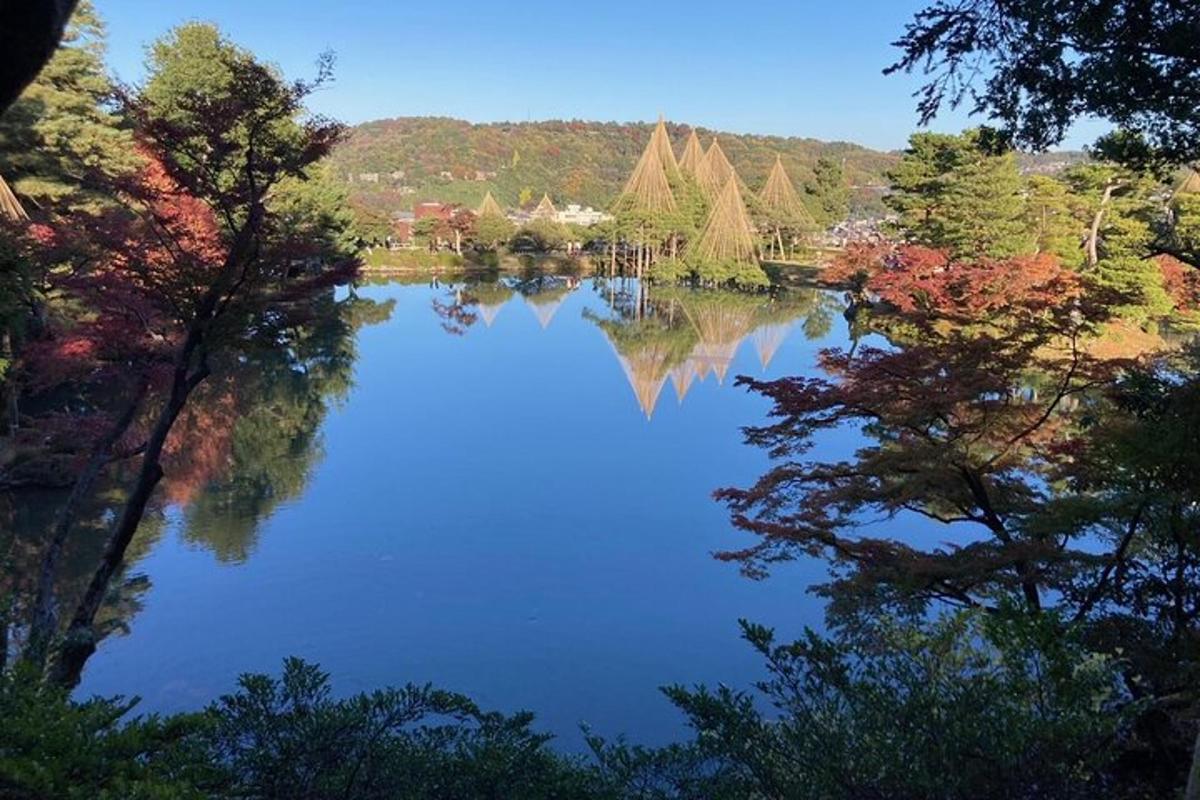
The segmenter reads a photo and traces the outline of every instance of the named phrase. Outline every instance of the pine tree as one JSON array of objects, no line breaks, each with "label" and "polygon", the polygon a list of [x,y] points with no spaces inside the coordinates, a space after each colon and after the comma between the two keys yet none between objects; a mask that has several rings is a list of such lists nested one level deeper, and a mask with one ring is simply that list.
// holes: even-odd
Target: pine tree
[{"label": "pine tree", "polygon": [[899,215],[898,231],[908,241],[948,251],[958,257],[1004,257],[1033,252],[1034,245],[1027,231],[1024,190],[1013,153],[995,154],[989,150],[989,138],[981,128],[956,136],[943,134],[921,133],[913,135],[899,165],[888,174],[894,191],[885,198],[885,203]]},{"label": "pine tree", "polygon": [[106,197],[86,189],[88,173],[98,172],[110,176],[129,172],[137,165],[130,136],[107,106],[114,89],[104,67],[105,29],[90,0],[82,0],[72,18],[60,49],[18,100],[0,119],[0,175],[5,176],[16,194],[38,205],[59,204],[65,210],[74,205],[103,203]]},{"label": "pine tree", "polygon": [[1027,229],[1032,240],[1035,253],[1050,253],[1058,256],[1067,264],[1075,265],[1082,262],[1083,254],[1082,246],[1083,228],[1072,213],[1072,197],[1068,187],[1058,179],[1043,175],[1031,175],[1026,182],[1027,199],[1025,212]]},{"label": "pine tree", "polygon": [[828,227],[844,221],[848,217],[850,208],[850,191],[845,178],[843,166],[840,162],[826,158],[819,158],[814,167],[814,184],[805,187],[805,196],[809,209],[817,223],[822,227]]}]

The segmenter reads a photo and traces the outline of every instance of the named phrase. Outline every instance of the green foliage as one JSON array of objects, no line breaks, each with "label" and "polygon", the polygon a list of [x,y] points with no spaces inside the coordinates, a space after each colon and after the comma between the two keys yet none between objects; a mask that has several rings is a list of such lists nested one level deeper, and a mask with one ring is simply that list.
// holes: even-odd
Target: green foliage
[{"label": "green foliage", "polygon": [[227,227],[236,224],[261,191],[289,177],[302,177],[342,133],[339,125],[306,115],[301,102],[313,89],[329,77],[330,61],[324,56],[315,83],[287,82],[275,69],[259,63],[251,53],[231,42],[212,24],[193,22],[180,25],[150,47],[147,62],[148,79],[132,112],[148,141],[154,143],[170,176],[189,192],[216,208]]},{"label": "green foliage", "polygon": [[1107,0],[1103,2],[1003,3],[932,2],[917,11],[896,44],[904,54],[888,71],[921,72],[926,82],[918,93],[921,123],[929,123],[943,106],[964,105],[1001,122],[1005,137],[1035,151],[1061,142],[1078,117],[1098,117],[1133,131],[1157,157],[1182,164],[1200,159],[1200,100],[1194,74],[1200,59],[1200,40],[1195,35],[1195,8],[1175,0]]},{"label": "green foliage", "polygon": [[877,621],[829,639],[810,632],[794,643],[779,645],[770,630],[743,622],[744,636],[765,659],[771,676],[757,687],[775,709],[769,715],[759,711],[753,695],[724,687],[718,689],[671,687],[665,691],[697,731],[697,745],[718,767],[713,771],[723,785],[733,781],[741,788],[734,796],[806,798],[859,797],[922,798],[1093,797],[1106,786],[1106,772],[1116,764],[1114,741],[1123,731],[1124,716],[1116,709],[1123,698],[1115,663],[1088,653],[1074,632],[1051,614],[1034,617],[1011,611],[993,615],[965,611],[930,622]]},{"label": "green foliage", "polygon": [[731,285],[745,289],[762,289],[770,286],[770,278],[758,264],[729,261],[703,261],[689,260],[692,273],[704,284],[715,286],[726,286]]},{"label": "green foliage", "polygon": [[994,154],[986,129],[975,129],[959,135],[921,133],[913,135],[899,165],[888,174],[893,190],[884,201],[899,217],[897,229],[907,241],[946,250],[958,257],[1005,257],[1032,252],[1034,246],[1027,231],[1024,190],[1013,153]]},{"label": "green foliage", "polygon": [[1079,264],[1083,256],[1081,247],[1082,229],[1072,212],[1073,199],[1068,186],[1056,178],[1044,175],[1032,175],[1026,180],[1027,200],[1025,210],[1027,229],[1032,237],[1034,252],[1054,254],[1068,264]]},{"label": "green foliage", "polygon": [[502,245],[507,244],[514,234],[516,228],[507,218],[489,213],[478,218],[475,224],[475,233],[477,241],[488,249],[495,250]]},{"label": "green foliage", "polygon": [[[1102,787],[1111,788],[1117,745],[1130,735],[1115,663],[1089,653],[1074,631],[1053,616],[962,612],[930,622],[883,620],[826,638],[810,631],[797,642],[780,645],[766,628],[743,623],[744,636],[766,661],[769,677],[752,692],[673,686],[664,690],[697,732],[693,740],[652,749],[588,735],[592,760],[555,754],[526,712],[509,716],[481,710],[466,696],[414,684],[335,699],[327,674],[295,658],[285,661],[282,676],[243,675],[236,690],[199,714],[121,720],[133,705],[116,699],[73,703],[64,692],[41,689],[26,676],[4,678],[0,686],[0,787],[8,798],[214,798],[316,800],[323,798],[578,798],[582,800],[655,800],[868,797],[922,798],[1091,797]],[[758,708],[758,695],[775,707],[769,715]]]},{"label": "green foliage", "polygon": [[851,195],[846,174],[840,161],[822,157],[817,160],[813,168],[813,180],[805,184],[804,191],[805,199],[809,210],[819,226],[828,227],[846,219],[851,210]]},{"label": "green foliage", "polygon": [[1157,263],[1150,259],[1122,255],[1103,259],[1087,272],[1100,290],[1111,293],[1109,300],[1112,304],[1113,313],[1120,317],[1142,325],[1169,315],[1174,305],[1164,286],[1162,273]]},{"label": "green foliage", "polygon": [[200,715],[179,715],[164,719],[156,717],[123,720],[135,703],[119,698],[72,702],[65,690],[41,686],[29,672],[0,673],[0,796],[14,800],[39,800],[52,797],[67,800],[134,800],[202,798],[210,796],[203,790],[212,784],[215,771],[207,758],[201,739],[206,726]]},{"label": "green foliage", "polygon": [[1078,199],[1079,222],[1085,236],[1093,225],[1098,218],[1097,258],[1143,258],[1149,255],[1154,237],[1154,227],[1162,206],[1153,199],[1158,187],[1152,176],[1131,170],[1111,162],[1091,162],[1071,168],[1063,176]]},{"label": "green foliage", "polygon": [[272,219],[284,241],[302,244],[305,255],[313,255],[325,262],[336,261],[356,256],[358,248],[357,242],[364,234],[358,229],[343,186],[332,179],[327,169],[313,166],[301,176],[282,179],[269,200]]},{"label": "green foliage", "polygon": [[0,175],[4,175],[17,193],[40,204],[53,204],[65,209],[106,203],[108,199],[87,184],[100,175],[119,175],[133,169],[137,163],[130,134],[112,111],[113,87],[104,67],[105,29],[89,0],[84,0],[78,7],[67,30],[62,46],[17,102],[0,119]]},{"label": "green foliage", "polygon": [[332,696],[328,676],[312,665],[289,658],[280,680],[263,675],[244,675],[239,682],[239,691],[218,701],[208,712],[213,721],[210,741],[213,755],[229,776],[226,797],[299,800],[339,796],[385,800],[481,797],[546,798],[579,795],[589,785],[589,774],[547,750],[548,737],[531,730],[532,715],[521,713],[511,717],[482,711],[466,697],[427,686],[409,685],[336,700]]},{"label": "green foliage", "polygon": [[534,219],[521,226],[511,237],[512,246],[517,249],[524,249],[540,252],[547,252],[562,249],[571,238],[571,234],[567,227],[551,220],[543,219]]},{"label": "green foliage", "polygon": [[695,269],[684,260],[677,258],[661,258],[652,265],[649,275],[653,280],[664,283],[672,283],[689,279],[695,275]]}]

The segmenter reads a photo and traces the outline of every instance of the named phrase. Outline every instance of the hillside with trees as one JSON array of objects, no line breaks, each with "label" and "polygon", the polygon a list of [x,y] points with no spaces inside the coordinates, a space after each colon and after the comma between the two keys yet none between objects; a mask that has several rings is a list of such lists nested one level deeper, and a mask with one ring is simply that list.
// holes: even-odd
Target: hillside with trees
[{"label": "hillside with trees", "polygon": [[[474,124],[448,118],[400,118],[366,123],[353,128],[329,159],[335,176],[348,182],[352,199],[358,208],[383,215],[411,207],[414,201],[437,200],[477,207],[488,191],[504,206],[530,205],[547,193],[557,202],[576,202],[601,208],[612,204],[650,139],[653,123],[607,123],[572,121]],[[843,142],[822,142],[814,139],[730,134],[695,127],[706,147],[716,135],[729,159],[749,186],[761,187],[779,155],[817,221],[828,221],[829,194],[849,194],[851,214],[872,214],[882,210],[880,199],[886,184],[884,174],[896,161],[898,156]],[[693,127],[667,122],[668,135],[679,151]]]}]

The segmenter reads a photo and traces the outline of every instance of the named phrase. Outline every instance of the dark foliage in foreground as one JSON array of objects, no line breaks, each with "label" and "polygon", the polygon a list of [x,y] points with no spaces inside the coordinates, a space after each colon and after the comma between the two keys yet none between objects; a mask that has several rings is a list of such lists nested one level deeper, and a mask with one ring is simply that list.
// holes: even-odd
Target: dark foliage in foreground
[{"label": "dark foliage in foreground", "polygon": [[1161,157],[1179,164],[1200,158],[1200,83],[1200,38],[1197,34],[1197,6],[1194,0],[936,0],[917,13],[895,45],[903,52],[900,60],[887,71],[919,71],[927,81],[918,95],[922,122],[929,122],[943,106],[968,102],[973,111],[997,118],[1018,144],[1039,150],[1061,142],[1073,120],[1083,115],[1098,116],[1145,137]]},{"label": "dark foliage in foreground", "polygon": [[534,731],[532,715],[484,712],[463,695],[412,685],[335,700],[327,674],[297,659],[285,662],[282,678],[243,675],[238,690],[197,714],[126,719],[132,703],[119,699],[72,702],[62,690],[43,688],[27,674],[8,676],[0,686],[0,796],[90,798],[559,798],[999,798],[1137,796],[1116,755],[1137,742],[1115,661],[1091,654],[1057,616],[964,612],[931,623],[890,619],[828,638],[810,631],[795,644],[777,644],[770,630],[744,623],[744,636],[765,659],[769,676],[752,691],[674,687],[663,690],[696,731],[692,740],[656,750],[589,737],[592,758],[561,755],[549,747],[550,737]]}]

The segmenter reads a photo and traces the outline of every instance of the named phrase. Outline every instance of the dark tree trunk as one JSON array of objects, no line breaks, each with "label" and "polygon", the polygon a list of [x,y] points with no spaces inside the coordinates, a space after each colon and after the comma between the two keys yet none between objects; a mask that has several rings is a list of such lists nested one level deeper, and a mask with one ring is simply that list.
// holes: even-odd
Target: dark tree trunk
[{"label": "dark tree trunk", "polygon": [[56,658],[49,671],[50,681],[68,687],[76,685],[87,660],[97,647],[94,621],[106,595],[113,576],[122,564],[127,549],[144,515],[152,494],[163,476],[160,460],[167,437],[192,392],[209,374],[206,337],[213,321],[220,317],[229,303],[242,289],[247,271],[257,256],[258,231],[263,211],[257,204],[236,237],[217,278],[198,304],[175,359],[169,395],[155,422],[144,449],[138,474],[129,496],[112,526],[105,550],[83,598],[77,606]]},{"label": "dark tree trunk", "polygon": [[0,68],[0,113],[7,109],[36,76],[55,51],[62,37],[66,24],[74,10],[77,0],[5,0],[0,6]]},{"label": "dark tree trunk", "polygon": [[31,630],[22,660],[39,669],[43,668],[57,625],[58,617],[53,588],[59,561],[80,504],[90,494],[93,484],[108,461],[113,448],[130,427],[146,391],[146,384],[142,383],[136,394],[120,417],[113,424],[103,437],[95,443],[89,460],[77,478],[67,499],[57,516],[52,537],[43,557],[39,572]]}]

